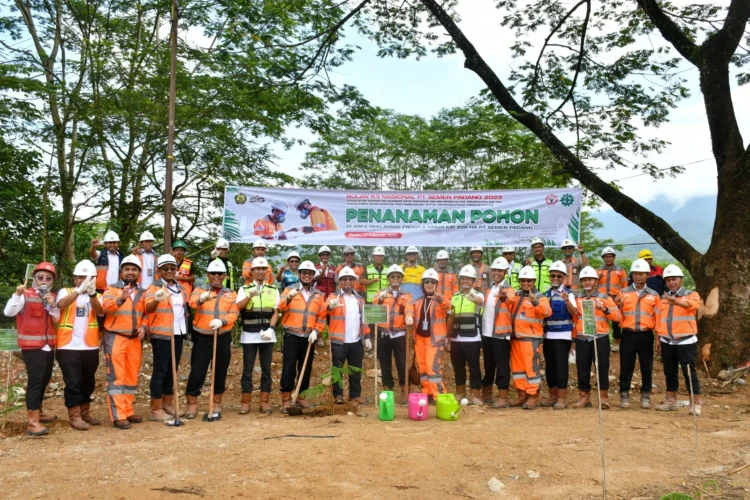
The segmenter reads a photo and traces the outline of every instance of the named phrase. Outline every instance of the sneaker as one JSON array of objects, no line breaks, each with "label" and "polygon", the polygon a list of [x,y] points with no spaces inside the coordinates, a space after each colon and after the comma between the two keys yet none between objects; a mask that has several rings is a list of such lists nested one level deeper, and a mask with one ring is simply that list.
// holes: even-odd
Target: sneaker
[{"label": "sneaker", "polygon": [[652,408],[651,401],[649,396],[642,396],[641,399],[641,408],[644,409],[650,409]]},{"label": "sneaker", "polygon": [[613,344],[611,348],[611,352],[619,352],[620,348],[619,344]]},{"label": "sneaker", "polygon": [[702,412],[702,405],[700,404],[695,404],[689,409],[689,414],[697,416],[701,416]]}]

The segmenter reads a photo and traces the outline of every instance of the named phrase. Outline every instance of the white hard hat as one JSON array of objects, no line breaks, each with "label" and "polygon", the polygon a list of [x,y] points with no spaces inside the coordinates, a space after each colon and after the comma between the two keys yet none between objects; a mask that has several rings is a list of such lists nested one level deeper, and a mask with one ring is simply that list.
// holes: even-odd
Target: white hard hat
[{"label": "white hard hat", "polygon": [[663,274],[663,278],[676,277],[684,277],[684,274],[681,268],[674,264],[670,264],[664,269]]},{"label": "white hard hat", "polygon": [[123,266],[127,264],[131,264],[136,266],[140,269],[142,269],[142,265],[140,260],[137,256],[133,255],[129,255],[125,257],[121,260],[120,267],[121,270]]},{"label": "white hard hat", "polygon": [[342,253],[346,254],[347,253],[355,253],[355,251],[354,247],[350,245],[345,245],[347,246],[344,246]]},{"label": "white hard hat", "polygon": [[579,279],[590,278],[599,279],[599,276],[597,272],[594,268],[590,266],[585,266],[581,271],[579,275]]},{"label": "white hard hat", "polygon": [[312,261],[306,260],[300,264],[298,271],[306,270],[316,272],[317,272],[317,270],[315,266]]},{"label": "white hard hat", "polygon": [[293,251],[289,253],[286,260],[288,261],[292,258],[295,257],[301,260],[301,257],[299,253],[295,251]]},{"label": "white hard hat", "polygon": [[607,247],[602,250],[601,255],[602,257],[609,254],[613,255],[617,255],[616,254],[615,250],[611,247]]},{"label": "white hard hat", "polygon": [[164,254],[159,256],[157,263],[157,267],[161,267],[166,264],[172,264],[176,266],[177,266],[177,262],[175,258],[170,254]]},{"label": "white hard hat", "polygon": [[320,247],[318,251],[318,255],[325,252],[330,253],[331,253],[331,251],[329,247],[325,245],[324,245]]},{"label": "white hard hat", "polygon": [[218,249],[229,249],[229,243],[226,239],[222,238],[218,238],[216,242],[215,248]]},{"label": "white hard hat", "polygon": [[494,269],[505,270],[509,269],[509,264],[507,260],[503,257],[499,257],[495,259],[491,265],[491,269]]},{"label": "white hard hat", "polygon": [[535,237],[531,239],[530,246],[532,247],[536,244],[540,244],[544,245],[544,241],[540,238],[539,237]]},{"label": "white hard hat", "polygon": [[555,271],[560,272],[566,275],[567,275],[567,266],[563,262],[558,260],[552,263],[549,269],[550,272]]},{"label": "white hard hat", "polygon": [[253,249],[258,248],[266,248],[267,250],[267,245],[266,243],[263,239],[259,239],[254,242],[252,247]]},{"label": "white hard hat", "polygon": [[385,252],[383,247],[381,246],[375,246],[372,252],[373,257],[374,256],[385,256]]},{"label": "white hard hat", "polygon": [[403,277],[404,273],[403,270],[400,265],[394,264],[388,268],[387,276],[390,276],[390,274],[397,273],[402,275]]},{"label": "white hard hat", "polygon": [[144,231],[140,236],[139,242],[148,241],[154,241],[155,239],[153,235],[150,231]]},{"label": "white hard hat", "polygon": [[120,241],[119,237],[117,233],[113,231],[109,231],[105,234],[103,242],[105,243],[110,242],[118,242]]},{"label": "white hard hat", "polygon": [[530,266],[524,266],[520,271],[518,277],[520,279],[533,279],[535,280],[537,278],[535,270]]},{"label": "white hard hat", "polygon": [[309,198],[303,197],[299,197],[294,200],[292,205],[295,210],[299,212],[299,206],[305,202],[310,203],[310,202]]},{"label": "white hard hat", "polygon": [[650,265],[643,259],[637,259],[631,264],[630,272],[641,272],[650,273]]},{"label": "white hard hat", "polygon": [[356,279],[358,278],[356,274],[350,267],[346,266],[341,269],[341,270],[338,275],[339,280],[343,277],[347,276],[352,277]]},{"label": "white hard hat", "polygon": [[470,248],[470,253],[475,251],[479,251],[483,253],[484,253],[483,248],[480,246],[474,246]]},{"label": "white hard hat", "polygon": [[427,279],[432,279],[438,281],[439,281],[439,276],[436,270],[432,268],[430,268],[425,271],[422,275],[421,280],[423,281]]},{"label": "white hard hat", "polygon": [[251,267],[252,269],[259,268],[265,268],[269,267],[268,262],[265,258],[261,257],[257,257],[252,260]]},{"label": "white hard hat", "polygon": [[227,271],[226,267],[223,261],[219,258],[212,260],[209,264],[207,268],[207,273],[226,273]]},{"label": "white hard hat", "polygon": [[478,278],[477,277],[476,269],[472,266],[471,265],[467,265],[462,268],[461,269],[459,273],[459,277],[468,277],[474,279]]},{"label": "white hard hat", "polygon": [[576,245],[577,244],[573,241],[569,239],[565,239],[562,243],[561,248],[568,247],[575,247]]},{"label": "white hard hat", "polygon": [[506,246],[502,248],[502,253],[515,253],[516,251],[515,247]]},{"label": "white hard hat", "polygon": [[79,276],[96,277],[97,274],[95,265],[89,260],[83,260],[77,263],[73,271],[73,276]]},{"label": "white hard hat", "polygon": [[414,246],[408,246],[405,252],[407,254],[411,253],[415,253],[419,254],[419,250]]},{"label": "white hard hat", "polygon": [[276,199],[277,200],[272,200],[270,204],[271,209],[276,209],[280,210],[284,212],[288,212],[289,210],[288,204],[285,201]]},{"label": "white hard hat", "polygon": [[449,259],[449,253],[445,250],[439,250],[435,258],[437,260],[445,259]]}]

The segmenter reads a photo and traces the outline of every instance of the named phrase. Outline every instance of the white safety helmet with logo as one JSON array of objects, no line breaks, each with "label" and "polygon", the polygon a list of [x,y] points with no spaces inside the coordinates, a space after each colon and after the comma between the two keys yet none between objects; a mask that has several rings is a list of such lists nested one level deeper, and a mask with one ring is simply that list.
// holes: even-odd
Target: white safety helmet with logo
[{"label": "white safety helmet with logo", "polygon": [[601,257],[603,257],[606,255],[611,255],[615,256],[616,254],[615,250],[611,247],[607,247],[603,249],[601,253]]},{"label": "white safety helmet with logo", "polygon": [[387,276],[389,276],[394,273],[399,274],[403,277],[404,273],[402,267],[396,264],[392,264],[388,269]]},{"label": "white safety helmet with logo", "polygon": [[573,247],[577,246],[576,245],[576,243],[569,239],[565,239],[562,243],[562,244],[560,248]]},{"label": "white safety helmet with logo", "polygon": [[300,265],[298,269],[300,272],[304,270],[310,271],[317,272],[317,270],[313,262],[312,262],[308,260],[304,260]]},{"label": "white safety helmet with logo", "polygon": [[227,271],[226,267],[224,263],[221,259],[215,259],[211,261],[207,267],[207,273],[226,273]]},{"label": "white safety helmet with logo", "polygon": [[650,265],[643,259],[637,259],[631,264],[630,272],[639,272],[650,273]]},{"label": "white safety helmet with logo", "polygon": [[375,246],[372,252],[373,257],[374,256],[385,256],[385,251],[383,247],[381,246]]},{"label": "white safety helmet with logo", "polygon": [[476,269],[472,266],[470,265],[466,265],[461,269],[459,273],[459,277],[468,277],[474,279],[478,278],[477,277]]},{"label": "white safety helmet with logo", "polygon": [[450,259],[449,258],[449,253],[445,250],[440,250],[436,255],[435,259],[438,260]]},{"label": "white safety helmet with logo", "polygon": [[164,255],[160,255],[157,261],[157,267],[159,268],[165,265],[170,264],[177,266],[177,262],[175,258],[170,254],[162,254]]},{"label": "white safety helmet with logo", "polygon": [[338,279],[341,280],[343,276],[344,277],[351,277],[356,279],[358,278],[356,274],[350,267],[346,266],[341,269],[341,270],[338,275]]},{"label": "white safety helmet with logo", "polygon": [[516,251],[515,247],[507,246],[506,246],[502,248],[502,252],[503,254],[508,253],[515,253]]},{"label": "white safety helmet with logo", "polygon": [[139,242],[150,241],[154,241],[155,239],[153,235],[149,230],[143,232],[140,236]]},{"label": "white safety helmet with logo", "polygon": [[292,258],[296,257],[296,258],[301,260],[301,257],[299,253],[295,251],[293,251],[289,253],[286,260],[287,260],[287,262]]},{"label": "white safety helmet with logo", "polygon": [[663,278],[678,277],[684,277],[684,273],[680,267],[674,264],[670,264],[664,269],[663,274]]},{"label": "white safety helmet with logo", "polygon": [[258,248],[268,248],[266,243],[263,239],[259,239],[254,242],[252,247],[253,249]]},{"label": "white safety helmet with logo", "polygon": [[425,270],[421,278],[422,282],[423,281],[427,279],[432,279],[438,281],[439,281],[439,276],[436,270],[432,268]]},{"label": "white safety helmet with logo", "polygon": [[541,238],[537,237],[535,237],[531,239],[530,246],[532,247],[537,244],[542,244],[544,247],[544,242]]},{"label": "white safety helmet with logo", "polygon": [[415,246],[410,246],[406,248],[405,254],[415,253],[419,254],[419,251],[417,247]]},{"label": "white safety helmet with logo", "polygon": [[331,253],[331,251],[329,247],[325,245],[324,245],[320,247],[318,251],[318,255],[322,254],[323,253]]},{"label": "white safety helmet with logo", "polygon": [[255,257],[251,263],[252,269],[259,268],[266,268],[270,265],[268,265],[268,261],[263,257]]},{"label": "white safety helmet with logo", "polygon": [[356,252],[354,247],[350,245],[345,245],[342,251],[342,254],[350,253],[354,253]]},{"label": "white safety helmet with logo", "polygon": [[109,231],[105,234],[103,242],[105,243],[110,242],[121,242],[117,233],[113,231]]},{"label": "white safety helmet with logo", "polygon": [[121,261],[120,265],[120,269],[122,269],[124,265],[129,264],[135,265],[136,266],[140,269],[142,269],[142,265],[140,260],[137,256],[133,255],[129,255],[125,257]]},{"label": "white safety helmet with logo", "polygon": [[599,280],[599,276],[597,272],[594,268],[590,266],[585,266],[581,271],[579,275],[579,279],[592,278]]},{"label": "white safety helmet with logo", "polygon": [[518,279],[530,279],[534,280],[537,278],[535,270],[532,267],[528,266],[524,266],[520,271],[518,275]]},{"label": "white safety helmet with logo", "polygon": [[77,263],[73,271],[73,276],[97,277],[96,266],[89,260],[82,260],[81,262]]},{"label": "white safety helmet with logo", "polygon": [[229,249],[229,242],[224,238],[218,238],[216,242],[215,248],[218,249]]},{"label": "white safety helmet with logo", "polygon": [[564,274],[567,275],[567,266],[563,262],[558,260],[558,261],[553,262],[550,266],[549,271],[556,271]]},{"label": "white safety helmet with logo", "polygon": [[510,266],[509,265],[508,260],[503,257],[498,257],[493,261],[491,265],[491,269],[506,270],[508,270]]},{"label": "white safety helmet with logo", "polygon": [[473,251],[478,251],[484,253],[483,248],[484,247],[478,246],[474,246],[470,248],[470,253],[475,252]]}]

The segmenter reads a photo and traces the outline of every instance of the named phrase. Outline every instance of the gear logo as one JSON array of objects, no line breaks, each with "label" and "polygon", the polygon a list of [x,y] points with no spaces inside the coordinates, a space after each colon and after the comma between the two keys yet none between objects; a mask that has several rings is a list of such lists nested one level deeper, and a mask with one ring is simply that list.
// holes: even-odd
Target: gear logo
[{"label": "gear logo", "polygon": [[568,193],[562,195],[560,199],[561,204],[566,207],[570,206],[574,203],[575,199],[573,195]]}]

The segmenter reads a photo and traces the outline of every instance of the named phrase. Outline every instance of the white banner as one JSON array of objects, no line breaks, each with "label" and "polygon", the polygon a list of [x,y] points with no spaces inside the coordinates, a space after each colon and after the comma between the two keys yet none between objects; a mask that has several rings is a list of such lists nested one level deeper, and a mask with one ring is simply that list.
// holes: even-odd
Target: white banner
[{"label": "white banner", "polygon": [[462,246],[528,246],[532,237],[541,237],[548,247],[559,247],[565,238],[579,242],[581,210],[581,189],[550,189],[483,191],[370,191],[310,190],[228,186],[225,191],[224,236],[228,241],[249,243],[259,238],[293,244],[363,245],[404,246],[408,245],[441,247]]}]

